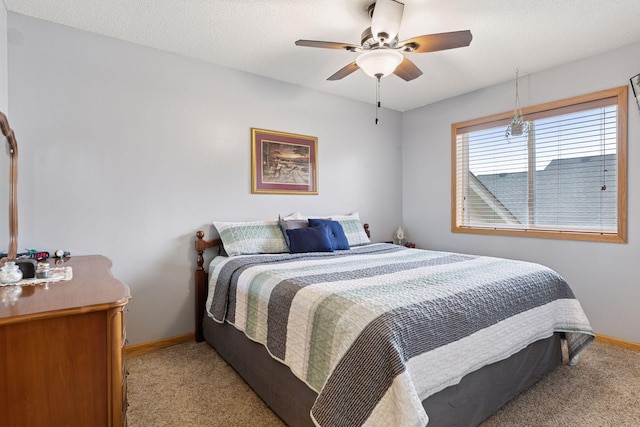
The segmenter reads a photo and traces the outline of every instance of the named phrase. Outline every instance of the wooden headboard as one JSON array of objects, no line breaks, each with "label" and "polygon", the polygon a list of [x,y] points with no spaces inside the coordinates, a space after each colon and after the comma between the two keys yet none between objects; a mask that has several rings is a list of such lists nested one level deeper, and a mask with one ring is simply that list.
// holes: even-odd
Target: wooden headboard
[{"label": "wooden headboard", "polygon": [[[197,343],[204,340],[202,323],[205,313],[205,306],[208,295],[208,272],[204,267],[204,252],[208,249],[214,249],[216,254],[220,254],[222,249],[222,243],[221,239],[217,238],[210,240],[205,240],[203,231],[196,231],[195,249],[197,254],[196,259],[195,282],[195,336]],[[364,224],[363,226],[367,236],[370,236],[369,224]]]},{"label": "wooden headboard", "polygon": [[212,248],[216,249],[219,255],[222,245],[222,241],[218,238],[210,240],[204,240],[204,231],[197,231],[196,235],[195,248],[197,253],[196,260],[195,283],[195,337],[197,342],[204,341],[202,321],[205,313],[205,306],[207,298],[208,288],[208,273],[204,268],[204,251]]}]

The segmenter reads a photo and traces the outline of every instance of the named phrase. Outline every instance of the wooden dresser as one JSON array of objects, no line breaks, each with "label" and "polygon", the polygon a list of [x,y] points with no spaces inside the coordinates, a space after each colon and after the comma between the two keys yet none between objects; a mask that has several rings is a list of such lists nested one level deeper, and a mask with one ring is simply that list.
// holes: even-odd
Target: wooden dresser
[{"label": "wooden dresser", "polygon": [[64,265],[72,267],[73,279],[47,285],[23,286],[23,293],[13,306],[0,303],[0,425],[33,427],[84,426],[126,426],[126,370],[123,349],[125,338],[124,308],[130,298],[129,287],[111,275],[111,261],[103,256],[79,256],[70,258]]}]

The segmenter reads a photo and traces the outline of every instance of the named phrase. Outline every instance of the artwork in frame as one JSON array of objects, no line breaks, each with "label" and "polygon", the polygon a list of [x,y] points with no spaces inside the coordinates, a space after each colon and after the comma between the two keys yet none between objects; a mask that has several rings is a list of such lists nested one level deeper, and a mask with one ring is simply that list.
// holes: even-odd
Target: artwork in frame
[{"label": "artwork in frame", "polygon": [[630,80],[634,96],[639,109],[640,109],[640,74],[638,74],[630,78]]},{"label": "artwork in frame", "polygon": [[301,135],[262,129],[252,128],[252,193],[283,194],[318,194],[317,174],[317,137]]}]

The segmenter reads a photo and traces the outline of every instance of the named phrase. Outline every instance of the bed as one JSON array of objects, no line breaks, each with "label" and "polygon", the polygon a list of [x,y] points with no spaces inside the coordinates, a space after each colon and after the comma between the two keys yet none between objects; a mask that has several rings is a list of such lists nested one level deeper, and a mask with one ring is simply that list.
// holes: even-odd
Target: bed
[{"label": "bed", "polygon": [[[224,224],[215,224],[222,239],[205,240],[202,230],[196,233],[196,340],[206,340],[239,374],[288,426],[472,426],[477,425],[562,362],[576,364],[579,352],[595,338],[585,314],[565,281],[554,270],[532,263],[488,257],[414,249],[386,243],[369,243],[368,225],[362,225],[357,217],[328,219],[342,224],[350,249],[284,252],[278,239],[287,232],[279,221],[280,237],[270,221],[271,237],[260,237],[267,253],[238,252],[238,241],[246,243],[246,229],[231,239]],[[211,249],[215,255],[205,270],[205,251]],[[295,243],[285,240],[286,249]]]}]

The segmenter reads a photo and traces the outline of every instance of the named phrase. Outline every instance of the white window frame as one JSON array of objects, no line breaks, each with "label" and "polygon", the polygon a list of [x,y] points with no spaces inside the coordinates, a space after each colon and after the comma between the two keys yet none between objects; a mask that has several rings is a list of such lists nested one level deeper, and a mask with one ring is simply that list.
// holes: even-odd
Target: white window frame
[{"label": "white window frame", "polygon": [[525,119],[543,116],[557,115],[583,110],[585,103],[609,102],[613,99],[617,109],[617,229],[611,232],[604,232],[596,230],[580,230],[536,227],[530,228],[526,225],[516,225],[477,226],[464,223],[464,198],[463,189],[470,186],[468,173],[458,173],[457,168],[459,164],[468,172],[468,159],[458,159],[458,150],[459,136],[472,131],[507,126],[511,120],[513,111],[458,123],[451,124],[452,169],[451,206],[451,222],[452,232],[464,233],[503,235],[512,236],[626,243],[627,239],[627,111],[628,86],[623,86],[589,94],[529,107],[521,109]]}]

